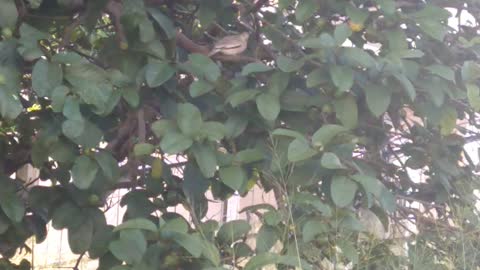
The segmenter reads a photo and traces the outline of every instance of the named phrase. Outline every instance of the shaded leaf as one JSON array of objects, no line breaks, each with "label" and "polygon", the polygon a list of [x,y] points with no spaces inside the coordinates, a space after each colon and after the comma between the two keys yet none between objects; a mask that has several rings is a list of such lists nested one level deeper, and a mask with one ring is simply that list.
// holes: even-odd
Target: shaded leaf
[{"label": "shaded leaf", "polygon": [[214,89],[214,85],[206,81],[202,80],[195,80],[190,86],[190,94],[193,98],[198,97],[207,93]]},{"label": "shaded leaf", "polygon": [[267,93],[262,93],[264,94],[260,94],[256,99],[256,102],[258,110],[263,118],[270,121],[274,121],[276,119],[280,112],[280,105],[279,98],[271,94]]},{"label": "shaded leaf", "polygon": [[177,112],[177,122],[178,126],[182,133],[188,136],[192,137],[198,134],[202,128],[203,122],[202,118],[201,113],[197,107],[190,103],[184,103],[178,105]]},{"label": "shaded leaf", "polygon": [[247,175],[245,171],[241,167],[237,166],[230,166],[228,167],[224,167],[220,168],[219,173],[221,181],[226,185],[234,190],[238,191],[239,190],[246,184],[247,179]]},{"label": "shaded leaf", "polygon": [[322,146],[324,147],[328,146],[332,139],[334,139],[337,135],[348,131],[348,129],[340,125],[326,124],[319,128],[312,136],[312,141],[313,145],[318,147]]},{"label": "shaded leaf", "polygon": [[90,247],[93,241],[93,223],[92,219],[88,218],[82,222],[82,224],[73,228],[68,228],[68,240],[69,246],[71,250],[74,254],[81,254],[87,251]]},{"label": "shaded leaf", "polygon": [[185,135],[181,133],[179,133],[173,130],[166,133],[163,137],[160,143],[160,146],[162,150],[166,153],[171,154],[177,154],[182,152],[188,149],[193,144],[193,140]]},{"label": "shaded leaf", "polygon": [[250,231],[251,227],[249,223],[247,221],[243,220],[233,220],[235,221],[230,221],[223,224],[220,228],[217,234],[217,238],[220,243],[229,244],[234,242],[240,239],[241,238]]},{"label": "shaded leaf", "polygon": [[35,63],[32,72],[32,88],[38,95],[42,97],[46,96],[50,96],[54,88],[61,85],[63,78],[63,72],[60,65],[55,63],[51,63],[43,59],[41,59]]},{"label": "shaded leaf", "polygon": [[200,170],[205,177],[210,178],[214,176],[216,171],[217,163],[216,155],[215,154],[214,149],[212,149],[212,147],[204,145],[195,145],[192,147],[192,151],[195,158],[195,160],[198,165],[200,169]]},{"label": "shaded leaf", "polygon": [[247,76],[252,73],[257,73],[266,72],[272,70],[272,68],[262,63],[249,63],[242,68],[241,75],[246,76]]},{"label": "shaded leaf", "polygon": [[115,232],[127,229],[131,229],[144,230],[155,232],[158,230],[157,226],[151,221],[147,219],[143,218],[134,218],[136,219],[131,219],[124,222],[116,227],[115,227],[113,231]]},{"label": "shaded leaf", "polygon": [[333,201],[337,206],[342,208],[347,206],[352,203],[356,193],[357,189],[357,184],[351,180],[344,176],[339,175],[335,175],[332,180],[330,189],[330,193]]},{"label": "shaded leaf", "polygon": [[88,189],[93,182],[96,176],[98,169],[97,163],[90,158],[86,156],[79,156],[75,161],[72,168],[72,172],[73,183],[80,189]]},{"label": "shaded leaf", "polygon": [[344,97],[336,100],[335,99],[333,103],[335,110],[337,119],[339,119],[342,124],[347,128],[352,129],[356,127],[358,123],[358,110],[356,101],[354,97],[350,95]]},{"label": "shaded leaf", "polygon": [[157,87],[163,84],[172,77],[175,73],[176,72],[174,68],[172,68],[168,62],[155,60],[151,60],[146,66],[145,71],[145,78],[147,83],[149,87]]},{"label": "shaded leaf", "polygon": [[367,106],[374,116],[379,117],[387,110],[390,104],[392,94],[390,90],[385,87],[382,87],[378,85],[368,85],[365,89]]},{"label": "shaded leaf", "polygon": [[323,154],[321,160],[321,164],[324,168],[331,169],[344,169],[346,168],[341,162],[337,155],[333,154],[335,153],[328,152]]},{"label": "shaded leaf", "polygon": [[309,143],[304,139],[295,139],[289,144],[288,149],[287,157],[290,162],[297,162],[308,159],[309,158],[317,154],[317,151],[310,147]]},{"label": "shaded leaf", "polygon": [[143,234],[141,231],[134,229],[130,229],[128,230],[123,230],[120,232],[120,236],[118,240],[112,241],[109,245],[109,249],[116,258],[129,264],[132,264],[140,262],[147,248],[147,243]]}]

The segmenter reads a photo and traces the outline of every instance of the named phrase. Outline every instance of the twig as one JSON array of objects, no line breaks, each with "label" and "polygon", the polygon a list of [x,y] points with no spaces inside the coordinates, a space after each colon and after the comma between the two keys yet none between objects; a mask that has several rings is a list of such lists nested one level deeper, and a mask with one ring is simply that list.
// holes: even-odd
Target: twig
[{"label": "twig", "polygon": [[65,27],[63,37],[61,42],[59,46],[59,49],[62,50],[67,46],[70,41],[71,37],[72,34],[76,27],[80,26],[83,22],[86,17],[85,14],[80,14],[73,22],[73,23]]},{"label": "twig", "polygon": [[81,260],[85,254],[85,252],[83,252],[78,258],[74,267],[73,266],[73,270],[79,270],[79,268],[78,268],[81,261]]},{"label": "twig", "polygon": [[146,140],[146,126],[145,119],[144,110],[142,107],[137,113],[138,131],[137,129],[138,134],[139,142],[144,143]]}]

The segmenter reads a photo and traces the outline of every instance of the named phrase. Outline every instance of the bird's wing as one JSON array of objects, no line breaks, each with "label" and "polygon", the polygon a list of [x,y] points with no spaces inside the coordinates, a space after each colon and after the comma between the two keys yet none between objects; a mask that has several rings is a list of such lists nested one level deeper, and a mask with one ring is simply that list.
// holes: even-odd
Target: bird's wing
[{"label": "bird's wing", "polygon": [[238,37],[234,36],[228,36],[221,39],[215,43],[214,48],[219,49],[230,49],[237,48],[241,46],[241,42]]}]

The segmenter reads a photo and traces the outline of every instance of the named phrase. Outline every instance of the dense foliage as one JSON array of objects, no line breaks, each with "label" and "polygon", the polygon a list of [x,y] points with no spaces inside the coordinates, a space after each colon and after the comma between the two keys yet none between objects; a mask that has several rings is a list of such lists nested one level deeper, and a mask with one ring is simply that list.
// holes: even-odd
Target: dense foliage
[{"label": "dense foliage", "polygon": [[[342,269],[348,265],[356,269],[472,269],[480,265],[477,199],[475,191],[480,185],[473,159],[463,146],[480,138],[476,132],[480,99],[480,44],[478,19],[480,4],[479,0],[280,0],[276,1],[180,0],[0,0],[0,250],[2,266],[13,269],[29,267],[26,261],[17,267],[7,261],[20,249],[29,249],[25,241],[34,235],[39,243],[47,237],[46,224],[52,222],[55,229],[67,229],[70,248],[75,253],[99,260],[101,269],[233,269],[258,269],[267,264],[304,269]],[[247,221],[238,220],[221,224],[204,218],[209,203],[204,193],[209,189],[216,200],[227,200],[234,192],[244,195],[256,184],[276,195],[276,206],[259,205],[243,210],[259,216],[263,226],[256,232]],[[215,38],[246,31],[251,32],[247,50],[241,54],[207,56]],[[121,225],[114,227],[106,224],[104,212],[108,209],[107,196],[117,189],[129,189],[120,203],[128,208]],[[40,176],[27,182],[14,175],[26,163],[40,169]],[[166,209],[181,203],[190,213],[188,220]],[[166,158],[177,155],[180,161],[167,164]],[[253,234],[257,245],[253,247],[246,244]]]}]

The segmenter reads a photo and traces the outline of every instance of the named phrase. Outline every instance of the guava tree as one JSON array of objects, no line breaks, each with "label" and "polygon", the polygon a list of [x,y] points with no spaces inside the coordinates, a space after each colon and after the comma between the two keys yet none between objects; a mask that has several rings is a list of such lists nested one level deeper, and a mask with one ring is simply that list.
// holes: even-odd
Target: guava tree
[{"label": "guava tree", "polygon": [[[480,264],[477,200],[479,185],[474,158],[464,145],[478,141],[477,122],[480,105],[479,26],[480,0],[277,0],[178,0],[0,0],[0,250],[2,267],[29,269],[27,260],[17,266],[7,260],[19,250],[29,250],[26,240],[33,236],[40,243],[47,237],[46,224],[52,222],[54,229],[67,229],[72,252],[99,260],[99,269],[257,269],[273,263],[280,269],[331,269],[347,265],[358,269],[473,269]],[[275,194],[276,203],[252,206],[243,210],[259,217],[262,224],[258,232],[245,220],[220,223],[204,218],[209,205],[205,193],[210,190],[215,200],[226,200],[235,193],[244,195],[256,185]],[[208,54],[216,39],[249,31],[248,48],[238,55]],[[108,195],[119,189],[128,190],[120,203],[128,208],[120,226],[107,225]],[[39,170],[39,177],[23,181],[16,172],[28,163]],[[185,218],[166,209],[181,204],[190,212]],[[246,245],[253,235],[257,245]]]}]

